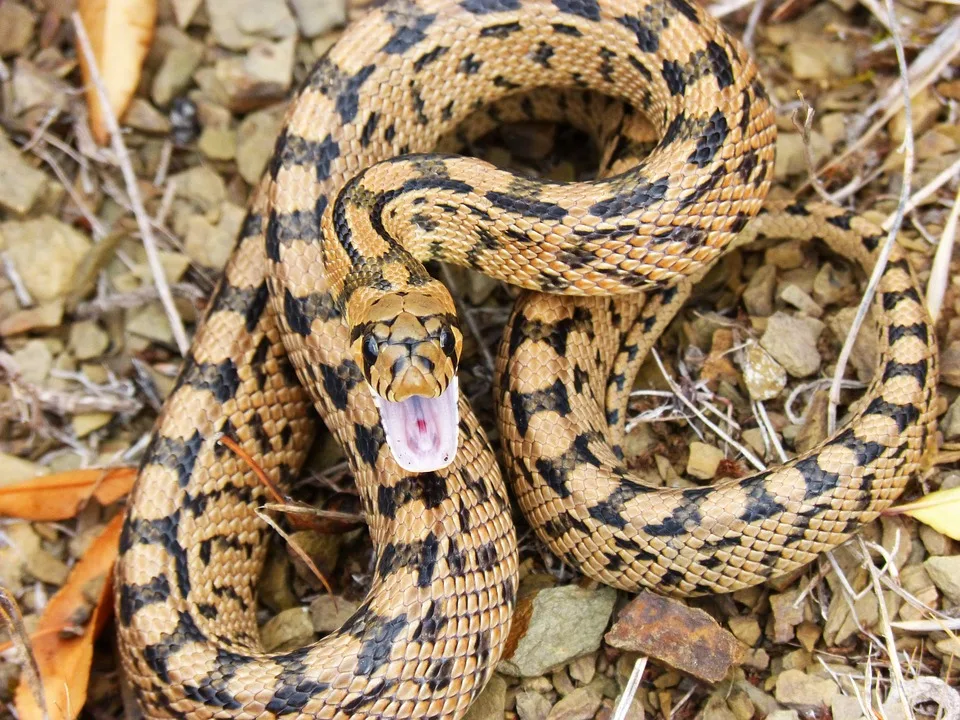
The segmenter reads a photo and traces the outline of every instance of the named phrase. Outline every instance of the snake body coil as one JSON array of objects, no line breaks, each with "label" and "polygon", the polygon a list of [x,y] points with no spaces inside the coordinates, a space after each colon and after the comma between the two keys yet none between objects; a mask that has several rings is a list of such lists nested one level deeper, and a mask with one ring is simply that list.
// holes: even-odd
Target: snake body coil
[{"label": "snake body coil", "polygon": [[[936,377],[934,338],[906,262],[895,252],[881,282],[877,307],[883,351],[877,377],[854,420],[819,448],[777,470],[712,488],[678,491],[648,489],[628,474],[619,458],[626,399],[639,360],[699,276],[739,233],[818,237],[869,267],[879,234],[841,211],[794,204],[746,222],[759,212],[773,168],[773,114],[745,51],[696,6],[683,0],[403,0],[383,4],[348,29],[299,90],[240,239],[145,456],[130,504],[116,576],[118,623],[123,662],[149,718],[460,717],[488,680],[503,652],[516,591],[516,542],[507,494],[485,435],[454,383],[462,340],[449,294],[422,269],[426,258],[456,262],[532,290],[515,311],[499,356],[498,412],[507,460],[531,523],[556,552],[594,577],[628,590],[647,585],[678,594],[731,590],[791,569],[841,541],[895,498],[918,463],[932,427]],[[266,526],[255,512],[265,493],[251,468],[217,442],[223,434],[234,439],[276,483],[284,484],[299,471],[314,434],[311,402],[348,453],[377,554],[372,589],[356,614],[331,636],[301,650],[267,653],[259,646],[254,589],[264,554]],[[646,114],[663,138],[647,160],[592,183],[555,184],[521,177],[470,158],[424,154],[478,108],[536,87],[583,88],[615,97]],[[438,470],[410,473],[397,464],[395,446],[415,463],[435,461],[438,450],[425,435],[397,439],[380,418],[411,401],[425,424],[450,418],[431,398],[452,398],[459,424],[454,462]],[[528,99],[514,104],[520,115],[540,119],[551,114]]]}]

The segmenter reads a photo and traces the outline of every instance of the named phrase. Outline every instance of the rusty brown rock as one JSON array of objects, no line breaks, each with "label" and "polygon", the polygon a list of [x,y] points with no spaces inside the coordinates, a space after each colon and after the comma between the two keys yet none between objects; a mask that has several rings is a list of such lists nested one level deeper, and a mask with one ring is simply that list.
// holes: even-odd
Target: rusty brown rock
[{"label": "rusty brown rock", "polygon": [[704,611],[687,607],[684,603],[643,591],[622,610],[617,621],[605,637],[606,642],[613,647],[644,654],[700,679],[717,683],[726,676],[731,667],[741,664],[745,648],[731,633],[725,630]]}]

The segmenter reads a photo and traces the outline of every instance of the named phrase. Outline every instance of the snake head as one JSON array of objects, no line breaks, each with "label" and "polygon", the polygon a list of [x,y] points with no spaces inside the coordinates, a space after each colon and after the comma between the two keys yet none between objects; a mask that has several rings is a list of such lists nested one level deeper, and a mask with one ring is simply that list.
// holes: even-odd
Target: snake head
[{"label": "snake head", "polygon": [[444,298],[430,293],[409,291],[385,294],[369,306],[364,322],[354,326],[352,348],[355,359],[369,385],[380,412],[388,444],[399,465],[407,471],[424,472],[442,468],[454,459],[458,435],[458,387],[456,374],[462,349],[462,336],[455,315],[448,311]]}]

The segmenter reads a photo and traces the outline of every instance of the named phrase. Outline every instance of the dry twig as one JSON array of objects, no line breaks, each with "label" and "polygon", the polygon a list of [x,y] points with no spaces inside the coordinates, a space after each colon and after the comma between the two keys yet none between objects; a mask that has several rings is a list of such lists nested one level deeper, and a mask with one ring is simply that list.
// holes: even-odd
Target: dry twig
[{"label": "dry twig", "polygon": [[902,81],[901,86],[904,98],[905,128],[903,148],[904,158],[902,183],[898,207],[886,238],[877,255],[875,264],[852,324],[838,358],[829,397],[828,408],[828,433],[833,434],[836,423],[836,415],[844,373],[860,328],[869,310],[881,277],[884,271],[903,220],[910,192],[914,163],[914,136],[910,98],[910,87],[904,49],[892,0],[885,0],[890,30],[894,41]]},{"label": "dry twig", "polygon": [[138,181],[127,150],[118,121],[112,109],[106,90],[99,72],[91,45],[80,15],[74,11],[72,18],[78,43],[86,61],[102,107],[105,123],[110,133],[112,147],[123,175],[126,188],[141,235],[150,268],[157,288],[161,303],[164,308],[180,353],[185,356],[189,348],[189,343],[183,323],[177,311],[168,285],[152,230],[150,218],[145,209],[138,185]]}]

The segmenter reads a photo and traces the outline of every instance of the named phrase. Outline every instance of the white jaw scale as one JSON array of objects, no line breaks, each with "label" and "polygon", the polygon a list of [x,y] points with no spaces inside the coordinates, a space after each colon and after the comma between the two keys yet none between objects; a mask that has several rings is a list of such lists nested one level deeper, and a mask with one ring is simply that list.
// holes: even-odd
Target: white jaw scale
[{"label": "white jaw scale", "polygon": [[371,390],[380,413],[388,445],[398,465],[405,471],[420,473],[442,469],[451,463],[455,457],[459,437],[458,380],[455,376],[440,397],[430,398],[414,396],[399,402],[385,400]]}]

